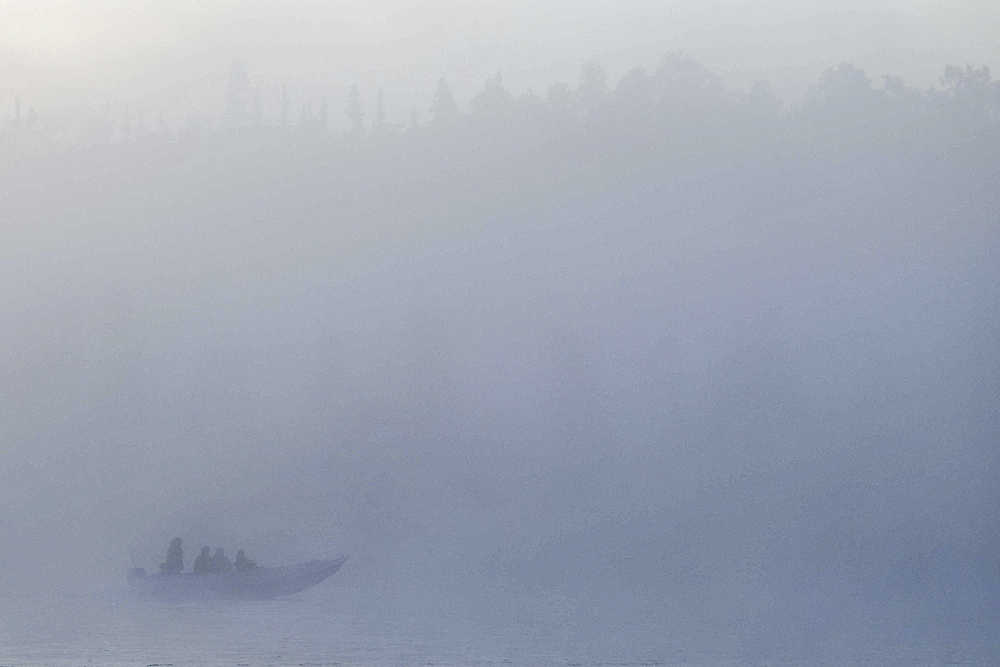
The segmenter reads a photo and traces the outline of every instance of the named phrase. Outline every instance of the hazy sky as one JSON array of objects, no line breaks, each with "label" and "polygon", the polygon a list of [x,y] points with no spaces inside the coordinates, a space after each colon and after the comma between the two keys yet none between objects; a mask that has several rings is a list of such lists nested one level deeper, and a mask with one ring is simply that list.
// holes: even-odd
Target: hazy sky
[{"label": "hazy sky", "polygon": [[41,108],[122,105],[153,111],[162,109],[216,111],[221,99],[219,88],[233,59],[244,59],[255,82],[268,94],[284,81],[297,99],[341,98],[348,85],[357,82],[368,100],[384,86],[391,120],[404,120],[413,106],[423,113],[437,77],[448,76],[463,103],[492,72],[501,71],[509,88],[542,90],[556,80],[575,80],[581,63],[592,58],[604,63],[613,77],[636,65],[652,66],[665,52],[682,49],[723,74],[737,87],[767,77],[784,94],[795,96],[827,66],[848,60],[866,68],[874,79],[886,73],[900,74],[922,87],[933,83],[945,63],[1000,65],[1000,4],[986,0],[848,0],[836,3],[814,0],[615,0],[480,1],[320,0],[0,0],[0,100],[18,95]]}]

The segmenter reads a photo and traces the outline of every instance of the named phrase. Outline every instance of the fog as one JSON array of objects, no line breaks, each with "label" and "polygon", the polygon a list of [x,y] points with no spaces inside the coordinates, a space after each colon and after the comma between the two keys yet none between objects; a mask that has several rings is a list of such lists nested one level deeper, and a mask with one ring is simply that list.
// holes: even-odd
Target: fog
[{"label": "fog", "polygon": [[[3,3],[8,105],[0,120],[0,615],[15,619],[26,596],[44,595],[47,622],[0,625],[0,659],[17,664],[59,660],[23,647],[67,642],[76,596],[122,595],[129,566],[156,572],[172,536],[183,537],[187,568],[202,544],[242,549],[267,566],[349,554],[345,568],[304,595],[315,617],[364,617],[375,625],[373,654],[315,654],[344,662],[636,660],[718,664],[727,660],[857,661],[874,644],[899,661],[903,647],[929,646],[905,661],[995,660],[1000,572],[997,481],[1000,381],[1000,87],[988,68],[997,65],[998,12],[984,2],[946,11],[934,3],[869,3],[835,11],[817,3],[630,4],[619,12],[609,3],[530,5],[251,3],[101,3]],[[397,654],[389,619],[426,630],[448,648]],[[302,608],[239,607],[276,632],[304,617]],[[60,660],[151,660],[157,656],[102,654],[69,642]],[[183,662],[207,659],[178,640],[160,638],[159,656]],[[449,628],[474,647],[457,659],[437,634]],[[303,646],[249,662],[300,662],[311,655]],[[500,628],[514,633],[486,650],[475,639]],[[725,36],[767,31],[767,45]],[[813,39],[820,24],[843,26],[843,33]],[[158,634],[137,621],[130,642]]]},{"label": "fog", "polygon": [[718,0],[710,3],[688,0],[501,2],[315,0],[208,0],[179,2],[104,0],[3,0],[0,9],[0,101],[6,106],[15,95],[58,112],[79,116],[113,106],[156,117],[162,113],[180,122],[193,113],[216,114],[227,68],[234,58],[248,62],[265,104],[274,99],[283,84],[297,97],[327,98],[337,109],[350,83],[361,85],[368,104],[374,104],[375,88],[384,88],[389,119],[404,124],[413,108],[426,117],[429,92],[439,77],[446,76],[462,104],[478,92],[484,79],[500,70],[513,90],[543,92],[553,81],[575,81],[581,63],[597,59],[616,79],[637,65],[651,66],[667,52],[683,50],[739,88],[767,79],[785,97],[798,99],[824,68],[847,60],[876,77],[893,73],[924,89],[937,81],[944,63],[1000,66],[1000,7],[989,0],[966,0],[944,3],[925,0],[845,0],[836,3],[796,0]]}]

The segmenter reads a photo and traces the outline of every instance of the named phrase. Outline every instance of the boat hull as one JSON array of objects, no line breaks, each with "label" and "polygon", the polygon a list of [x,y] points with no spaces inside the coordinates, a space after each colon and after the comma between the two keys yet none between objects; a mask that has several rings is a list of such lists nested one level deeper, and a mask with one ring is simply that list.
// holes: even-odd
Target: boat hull
[{"label": "boat hull", "polygon": [[208,597],[240,599],[267,599],[295,594],[323,581],[340,569],[346,559],[346,555],[334,559],[316,560],[289,566],[275,567],[260,567],[243,571],[234,571],[218,574],[203,574],[185,573],[173,575],[158,574],[146,575],[131,572],[128,578],[129,584],[138,592],[159,598],[170,599],[195,599]]}]

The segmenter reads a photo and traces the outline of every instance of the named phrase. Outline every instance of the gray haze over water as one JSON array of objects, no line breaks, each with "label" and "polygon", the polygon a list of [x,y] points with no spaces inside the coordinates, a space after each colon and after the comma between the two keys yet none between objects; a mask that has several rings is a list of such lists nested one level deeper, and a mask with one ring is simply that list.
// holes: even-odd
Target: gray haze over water
[{"label": "gray haze over water", "polygon": [[[547,23],[522,4],[469,7],[338,4],[340,13],[317,3],[132,5],[54,3],[44,15],[25,3],[0,4],[24,29],[0,51],[9,86],[0,121],[0,664],[584,663],[993,664],[1000,655],[1000,526],[997,521],[1000,372],[1000,86],[985,65],[996,64],[996,12],[991,6],[905,3],[832,12],[852,38],[813,41],[808,30],[832,15],[820,5],[716,3],[728,22],[693,5],[548,5]],[[182,536],[188,569],[201,544],[244,550],[266,566],[350,553],[344,569],[315,588],[282,601],[167,604],[130,596],[123,575],[133,564],[154,572],[171,537]],[[794,75],[775,64],[777,45],[718,52],[719,35],[772,23]],[[327,24],[354,36],[311,52]]]}]

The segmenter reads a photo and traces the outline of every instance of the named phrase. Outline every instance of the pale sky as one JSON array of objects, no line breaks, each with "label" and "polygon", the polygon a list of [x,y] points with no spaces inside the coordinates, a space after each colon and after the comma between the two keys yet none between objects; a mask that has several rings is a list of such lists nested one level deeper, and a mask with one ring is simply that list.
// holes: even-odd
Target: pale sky
[{"label": "pale sky", "polygon": [[162,108],[216,110],[220,85],[232,60],[241,58],[265,94],[285,82],[299,99],[330,98],[334,104],[350,84],[357,83],[368,98],[384,87],[390,115],[402,120],[412,107],[425,108],[436,79],[446,75],[463,103],[489,75],[500,70],[512,91],[543,90],[555,80],[575,81],[581,63],[594,58],[605,65],[613,79],[632,66],[653,67],[664,53],[681,49],[723,74],[732,86],[743,86],[765,77],[783,94],[794,97],[826,67],[846,60],[864,67],[874,79],[888,73],[899,74],[921,87],[932,85],[945,63],[984,64],[1000,70],[1000,4],[986,0],[941,1],[919,0],[849,0],[845,2],[716,0],[549,0],[541,3],[524,0],[425,0],[421,2],[341,0],[0,0],[0,100],[17,96],[40,107],[93,107],[107,103],[154,110]]}]

